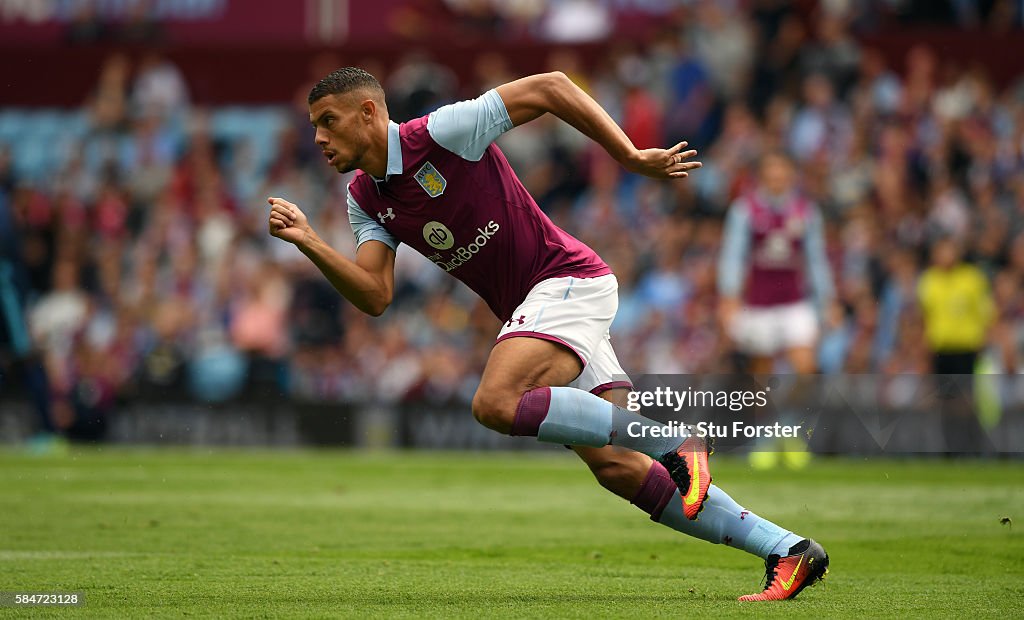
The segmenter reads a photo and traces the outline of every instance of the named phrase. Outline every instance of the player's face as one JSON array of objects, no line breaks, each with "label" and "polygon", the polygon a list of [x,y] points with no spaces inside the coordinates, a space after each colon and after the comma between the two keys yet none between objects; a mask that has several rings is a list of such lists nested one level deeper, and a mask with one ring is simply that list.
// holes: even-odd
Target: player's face
[{"label": "player's face", "polygon": [[954,266],[957,262],[959,258],[959,250],[957,244],[953,240],[947,239],[943,239],[936,243],[932,253],[934,262],[939,268],[948,269]]},{"label": "player's face", "polygon": [[310,107],[310,120],[315,130],[315,142],[321,149],[329,164],[340,173],[347,173],[359,168],[369,145],[366,111],[355,96],[348,95],[329,95],[314,102]]},{"label": "player's face", "polygon": [[789,191],[793,184],[795,175],[792,164],[783,157],[775,156],[770,156],[762,163],[761,180],[764,187],[770,194],[776,195],[780,195]]}]

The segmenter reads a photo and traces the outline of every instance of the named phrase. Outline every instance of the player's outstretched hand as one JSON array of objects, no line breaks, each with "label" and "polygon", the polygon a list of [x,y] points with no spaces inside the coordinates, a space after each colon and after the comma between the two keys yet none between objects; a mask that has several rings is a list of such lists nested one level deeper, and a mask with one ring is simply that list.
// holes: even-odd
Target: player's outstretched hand
[{"label": "player's outstretched hand", "polygon": [[688,176],[688,171],[702,167],[701,161],[689,161],[698,154],[696,150],[682,151],[689,144],[684,141],[669,149],[663,149],[655,148],[636,151],[630,161],[625,162],[625,167],[635,173],[654,178],[683,178]]},{"label": "player's outstretched hand", "polygon": [[268,202],[271,206],[269,218],[269,234],[294,244],[301,244],[312,231],[307,219],[303,212],[294,204],[281,198],[273,197],[268,197]]}]

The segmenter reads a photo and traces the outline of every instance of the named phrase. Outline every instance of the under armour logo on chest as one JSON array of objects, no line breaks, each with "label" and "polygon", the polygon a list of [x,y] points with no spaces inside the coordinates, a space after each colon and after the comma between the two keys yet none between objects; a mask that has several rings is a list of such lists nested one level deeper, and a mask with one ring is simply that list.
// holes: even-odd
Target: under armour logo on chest
[{"label": "under armour logo on chest", "polygon": [[387,210],[387,213],[378,212],[377,215],[379,219],[382,224],[388,220],[392,220],[396,218],[396,216],[393,212],[393,208],[389,207]]},{"label": "under armour logo on chest", "polygon": [[518,319],[514,317],[509,319],[509,320],[506,324],[507,327],[511,327],[515,321],[518,321],[518,325],[522,326],[525,322],[525,315],[521,315]]}]

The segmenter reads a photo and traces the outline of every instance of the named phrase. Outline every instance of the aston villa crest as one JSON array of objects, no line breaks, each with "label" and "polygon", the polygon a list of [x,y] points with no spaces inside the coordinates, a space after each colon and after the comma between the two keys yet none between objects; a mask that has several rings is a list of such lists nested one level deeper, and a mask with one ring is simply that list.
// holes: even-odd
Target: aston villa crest
[{"label": "aston villa crest", "polygon": [[444,191],[446,187],[446,180],[434,166],[430,162],[426,162],[415,175],[415,179],[431,198],[435,198],[441,195]]}]

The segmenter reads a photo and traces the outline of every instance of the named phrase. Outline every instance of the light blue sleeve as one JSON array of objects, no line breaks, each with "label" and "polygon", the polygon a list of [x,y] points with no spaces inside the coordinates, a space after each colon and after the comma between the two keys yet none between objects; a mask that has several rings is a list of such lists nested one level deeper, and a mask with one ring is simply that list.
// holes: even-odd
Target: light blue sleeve
[{"label": "light blue sleeve", "polygon": [[746,274],[745,266],[750,247],[749,215],[745,203],[737,200],[729,209],[726,217],[723,235],[723,243],[718,268],[718,284],[720,295],[727,297],[736,297],[740,295]]},{"label": "light blue sleeve", "polygon": [[806,251],[807,271],[815,303],[819,311],[823,311],[827,303],[833,299],[834,291],[831,272],[825,246],[823,217],[817,208],[812,208],[805,232],[804,246]]},{"label": "light blue sleeve", "polygon": [[428,131],[433,140],[446,149],[469,161],[479,161],[489,145],[503,133],[511,129],[513,125],[500,95],[493,88],[476,99],[463,101],[441,107],[428,117],[427,126]]},{"label": "light blue sleeve", "polygon": [[363,212],[349,191],[347,200],[349,220],[355,236],[357,249],[362,243],[372,240],[376,240],[384,243],[396,252],[399,243],[384,227],[364,212]]}]

